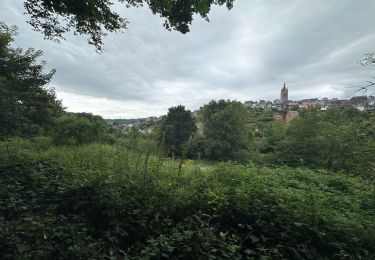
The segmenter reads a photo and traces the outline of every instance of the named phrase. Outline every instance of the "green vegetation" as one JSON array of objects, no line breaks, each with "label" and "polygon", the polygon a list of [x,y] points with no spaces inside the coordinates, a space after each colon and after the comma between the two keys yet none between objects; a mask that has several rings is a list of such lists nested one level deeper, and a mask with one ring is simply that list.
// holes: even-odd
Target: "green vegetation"
[{"label": "green vegetation", "polygon": [[168,156],[181,156],[183,152],[183,144],[189,140],[193,135],[196,131],[197,128],[189,110],[185,110],[185,107],[180,105],[180,106],[170,108],[166,117],[162,120],[161,125],[159,130],[158,143],[164,150]]},{"label": "green vegetation", "polygon": [[213,257],[234,259],[268,257],[275,259],[313,259],[322,258],[339,259],[352,258],[375,259],[375,203],[370,184],[360,178],[341,173],[303,169],[255,167],[226,163],[209,164],[195,161],[186,161],[179,175],[177,162],[134,152],[121,146],[92,144],[82,146],[54,147],[41,138],[29,141],[14,139],[0,144],[0,180],[1,184],[0,197],[0,254],[1,259],[28,258],[158,258],[204,258]]},{"label": "green vegetation", "polygon": [[300,117],[294,120],[287,125],[281,121],[275,121],[262,129],[263,133],[259,139],[263,140],[260,146],[260,153],[267,156],[263,162],[271,165],[306,166],[310,168],[322,168],[337,171],[341,170],[372,178],[374,176],[375,162],[375,116],[374,111],[361,112],[354,108],[350,107],[345,108],[331,109],[327,111],[309,110],[305,110],[301,111]]},{"label": "green vegetation", "polygon": [[94,116],[90,114],[86,113],[80,113],[76,114],[67,114],[60,117],[55,120],[54,124],[53,129],[51,134],[53,137],[55,144],[64,145],[77,145],[86,144],[98,141],[102,141],[105,137],[107,131],[108,131],[106,123],[100,116]]},{"label": "green vegetation", "polygon": [[242,162],[246,162],[246,153],[248,145],[248,134],[245,127],[245,123],[247,118],[247,112],[240,102],[219,100],[218,102],[212,101],[207,105],[203,109],[204,135],[207,141],[205,152],[205,156],[210,159],[217,160],[236,160]]},{"label": "green vegetation", "polygon": [[44,87],[49,83],[54,73],[53,69],[50,73],[43,73],[43,63],[39,63],[38,60],[41,56],[43,52],[32,49],[25,51],[21,49],[11,47],[13,37],[16,33],[15,28],[9,27],[0,21],[0,120],[1,124],[0,131],[0,139],[5,137],[17,135],[20,136],[30,136],[43,133],[53,119],[61,114],[63,110],[61,103],[56,98],[53,89]]},{"label": "green vegetation", "polygon": [[246,164],[249,160],[249,156],[248,151],[251,138],[249,130],[246,129],[246,123],[248,120],[248,114],[242,103],[235,101],[225,100],[213,101],[203,107],[201,118],[203,126],[203,131],[202,135],[197,135],[186,144],[186,155],[192,159],[198,159],[202,158],[210,160],[221,161],[225,161],[232,160]]}]

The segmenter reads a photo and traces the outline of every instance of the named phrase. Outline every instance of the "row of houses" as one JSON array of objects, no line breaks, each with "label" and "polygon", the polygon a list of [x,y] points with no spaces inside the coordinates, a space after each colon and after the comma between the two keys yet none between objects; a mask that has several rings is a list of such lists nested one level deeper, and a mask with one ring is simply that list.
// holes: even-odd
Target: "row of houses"
[{"label": "row of houses", "polygon": [[322,110],[326,110],[333,107],[347,106],[350,105],[362,111],[375,108],[375,96],[357,96],[349,99],[342,99],[334,98],[330,99],[326,98],[321,99],[315,98],[306,99],[294,101],[295,100],[282,101],[279,99],[272,101],[261,100],[257,101],[245,101],[244,106],[249,109],[261,108],[264,109],[276,109],[281,110],[285,108],[297,109],[318,107]]}]

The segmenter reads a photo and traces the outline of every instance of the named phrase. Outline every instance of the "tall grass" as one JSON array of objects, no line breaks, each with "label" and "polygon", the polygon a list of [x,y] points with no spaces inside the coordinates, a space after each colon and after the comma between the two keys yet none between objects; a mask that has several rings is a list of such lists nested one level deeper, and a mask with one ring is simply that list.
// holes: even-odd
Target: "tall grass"
[{"label": "tall grass", "polygon": [[[14,179],[26,190],[32,185],[36,198],[47,192],[58,195],[52,205],[46,204],[46,213],[64,232],[71,242],[62,242],[51,234],[51,242],[47,243],[44,239],[32,241],[23,237],[24,232],[58,232],[45,220],[40,220],[34,205],[23,215],[16,210],[0,205],[0,210],[11,217],[0,221],[1,232],[13,232],[13,236],[0,235],[0,242],[14,249],[4,251],[3,257],[53,257],[53,248],[74,247],[65,252],[65,257],[83,257],[98,258],[114,256],[118,258],[127,257],[207,257],[211,256],[236,258],[269,256],[275,258],[374,258],[375,246],[375,205],[372,199],[371,183],[349,174],[298,168],[294,169],[285,167],[274,168],[237,165],[233,163],[221,163],[209,164],[204,162],[172,160],[147,152],[141,153],[119,146],[96,144],[80,146],[54,147],[45,140],[26,141],[17,139],[1,143],[0,166],[5,173],[18,173],[32,176],[30,180],[38,185]],[[32,229],[27,225],[20,229],[10,227],[11,223],[19,223],[25,216],[40,224],[39,228]],[[4,177],[2,181],[7,193],[11,193],[15,183]],[[18,250],[14,240],[28,245],[25,250]],[[10,204],[9,197],[1,199],[2,205]],[[37,181],[41,174],[46,182],[45,186]],[[85,237],[66,230],[70,226]],[[20,207],[34,203],[24,199]],[[102,249],[98,252],[91,248],[99,245]],[[52,175],[61,176],[52,180]],[[59,187],[54,192],[52,187]]]}]

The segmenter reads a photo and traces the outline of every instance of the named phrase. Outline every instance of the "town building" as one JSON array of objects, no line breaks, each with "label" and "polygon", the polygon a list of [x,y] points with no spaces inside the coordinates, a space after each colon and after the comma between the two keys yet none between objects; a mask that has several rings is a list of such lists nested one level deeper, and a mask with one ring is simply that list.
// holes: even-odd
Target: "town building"
[{"label": "town building", "polygon": [[350,99],[342,99],[334,98],[330,99],[326,98],[319,99],[317,98],[313,98],[298,100],[288,100],[288,88],[285,83],[281,89],[280,94],[280,99],[275,99],[272,103],[272,101],[263,100],[255,101],[245,101],[244,106],[248,109],[258,109],[277,110],[282,111],[289,110],[287,111],[302,109],[308,109],[317,108],[323,111],[327,110],[331,108],[339,107],[344,106],[352,106],[356,108],[361,111],[372,109],[375,109],[375,96],[357,96]]},{"label": "town building", "polygon": [[285,114],[285,118],[284,120],[288,123],[294,119],[299,116],[299,115],[298,111],[287,111],[286,116]]}]

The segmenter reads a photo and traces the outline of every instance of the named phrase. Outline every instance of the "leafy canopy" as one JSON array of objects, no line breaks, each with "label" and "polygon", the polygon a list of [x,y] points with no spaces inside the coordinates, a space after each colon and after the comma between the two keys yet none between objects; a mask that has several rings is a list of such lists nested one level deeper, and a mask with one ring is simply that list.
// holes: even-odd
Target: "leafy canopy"
[{"label": "leafy canopy", "polygon": [[[87,35],[89,43],[95,46],[98,51],[101,51],[103,43],[102,38],[106,35],[105,31],[114,32],[120,31],[127,28],[128,22],[127,18],[122,17],[112,9],[113,1],[107,0],[25,0],[24,5],[26,12],[30,17],[29,23],[35,30],[43,33],[45,38],[56,40],[63,39],[63,35],[70,30],[74,30],[74,33]],[[189,31],[189,26],[192,22],[194,14],[198,14],[203,18],[208,20],[208,14],[212,5],[221,5],[226,4],[228,10],[232,8],[234,0],[134,0],[117,0],[127,7],[138,7],[146,5],[150,8],[153,13],[165,18],[164,27],[169,30],[173,29],[185,34]]]},{"label": "leafy canopy", "polygon": [[26,136],[34,135],[40,132],[48,126],[54,118],[63,112],[63,108],[60,102],[56,98],[53,89],[45,87],[50,81],[55,71],[53,70],[44,74],[44,63],[37,60],[43,55],[40,50],[29,49],[25,51],[19,48],[14,48],[10,46],[16,33],[16,28],[7,26],[0,21],[0,123],[1,127],[0,132],[0,138],[17,135]]}]

